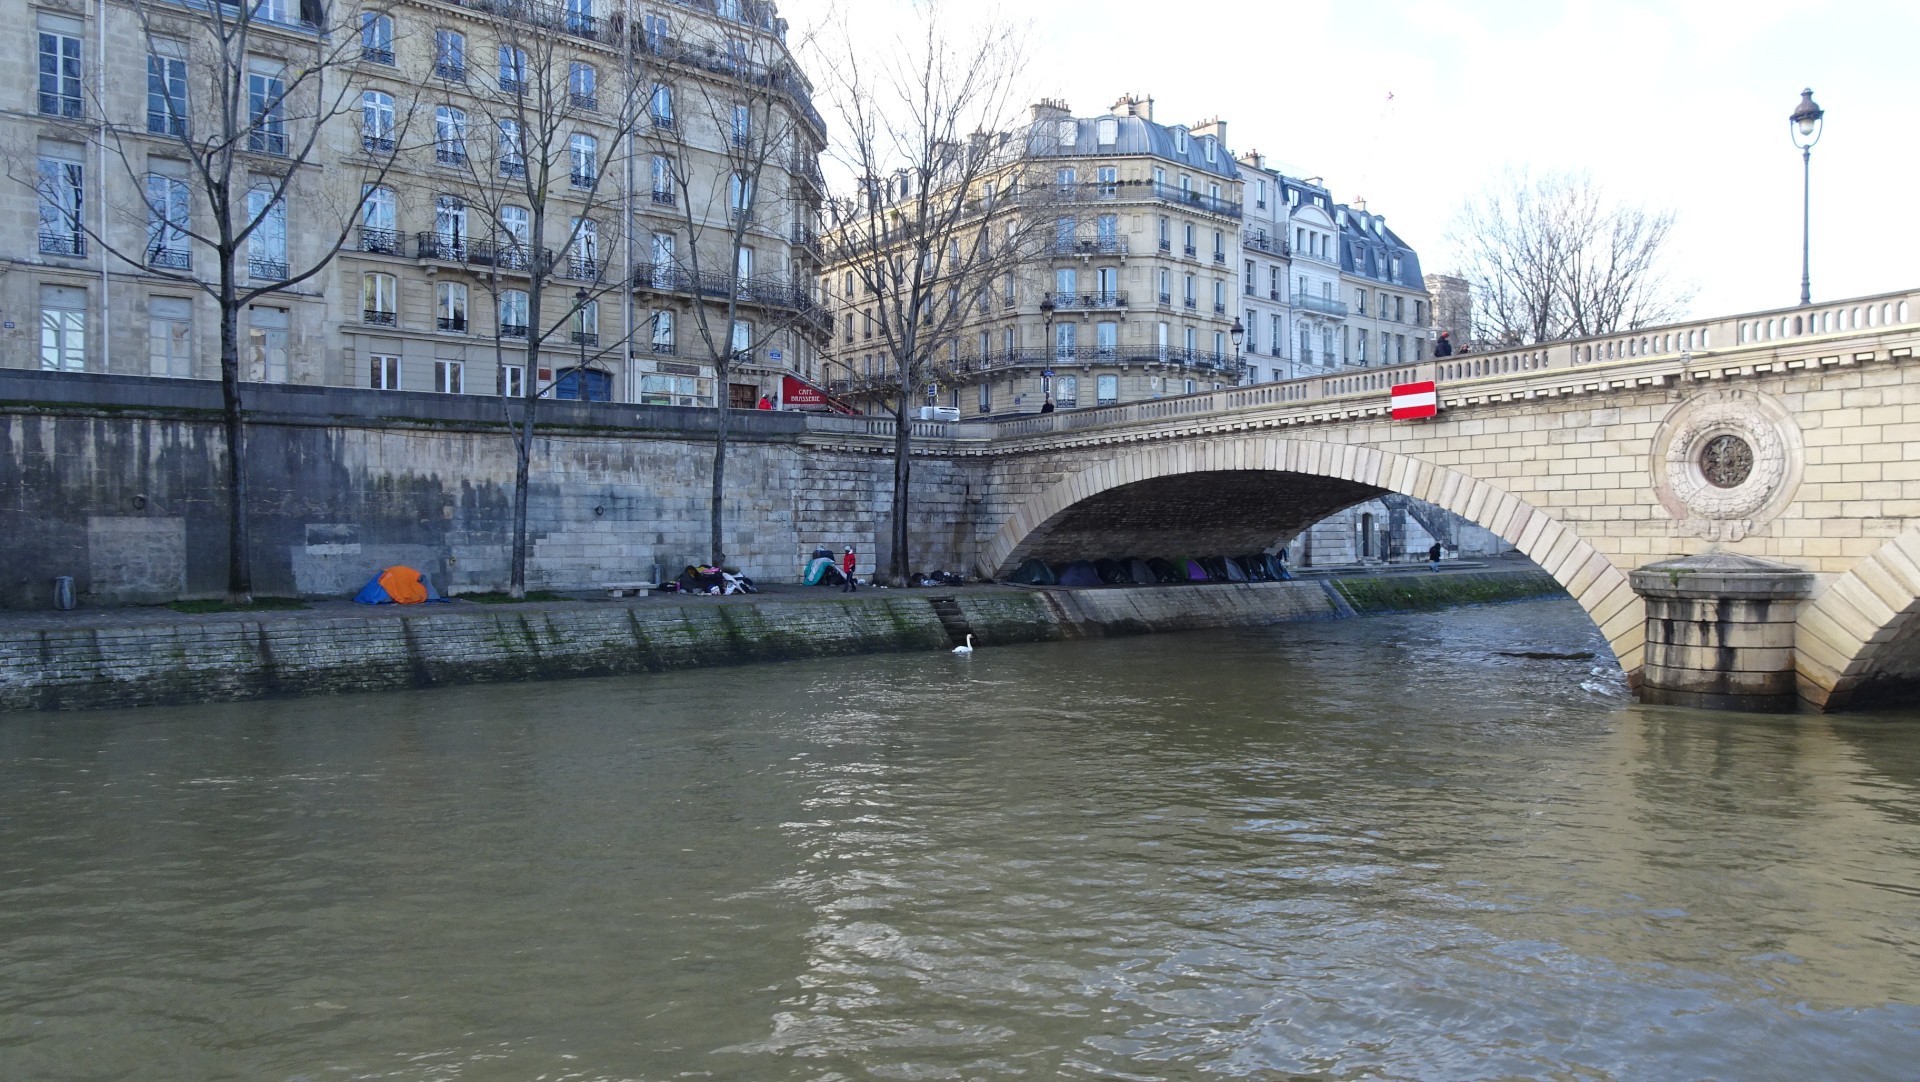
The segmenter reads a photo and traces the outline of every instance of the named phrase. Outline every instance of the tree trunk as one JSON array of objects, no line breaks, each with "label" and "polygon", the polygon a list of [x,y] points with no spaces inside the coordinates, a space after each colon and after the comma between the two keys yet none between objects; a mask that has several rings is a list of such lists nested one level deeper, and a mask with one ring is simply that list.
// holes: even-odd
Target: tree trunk
[{"label": "tree trunk", "polygon": [[[526,597],[526,577],[528,557],[528,519],[530,460],[539,390],[539,356],[542,340],[539,331],[543,298],[542,282],[536,274],[529,284],[526,334],[528,338],[523,376],[523,414],[516,442],[516,468],[513,515],[513,530],[509,594],[515,601]],[[538,266],[544,231],[540,222],[536,221],[533,232],[533,259]]]},{"label": "tree trunk", "polygon": [[716,368],[716,425],[710,506],[710,546],[712,566],[723,566],[725,557],[723,532],[724,526],[723,500],[725,489],[725,472],[730,413],[730,364],[723,360]]},{"label": "tree trunk", "polygon": [[891,551],[889,584],[896,587],[907,586],[909,573],[910,485],[911,464],[910,459],[911,430],[910,404],[913,400],[913,389],[904,375],[895,411],[896,423],[891,531]]},{"label": "tree trunk", "polygon": [[238,305],[230,286],[223,290],[221,300],[221,377],[223,397],[223,414],[227,452],[227,492],[229,504],[229,555],[227,602],[233,605],[251,605],[250,539],[245,461],[244,428],[241,410],[240,363],[237,323],[239,316]]}]

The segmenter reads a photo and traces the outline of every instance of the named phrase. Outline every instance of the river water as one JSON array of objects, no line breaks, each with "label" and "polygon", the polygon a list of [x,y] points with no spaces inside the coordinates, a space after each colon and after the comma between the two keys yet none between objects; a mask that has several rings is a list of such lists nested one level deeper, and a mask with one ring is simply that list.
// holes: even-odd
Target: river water
[{"label": "river water", "polygon": [[[1324,624],[795,664],[646,677],[127,712],[0,718],[0,1079],[17,1080],[1094,1079],[1912,1079],[1920,1055],[1920,711],[1833,719],[1741,716],[1635,706],[1590,622],[1572,604],[1548,602]],[[1522,651],[1599,654],[1590,660],[1509,657]]]}]

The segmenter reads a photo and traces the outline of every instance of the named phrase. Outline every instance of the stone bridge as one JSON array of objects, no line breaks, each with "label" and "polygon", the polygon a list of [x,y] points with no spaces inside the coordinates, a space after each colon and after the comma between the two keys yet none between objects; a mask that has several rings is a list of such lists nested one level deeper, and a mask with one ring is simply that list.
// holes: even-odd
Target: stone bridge
[{"label": "stone bridge", "polygon": [[[1004,577],[1030,556],[1053,561],[1141,554],[1232,553],[1270,549],[1325,515],[1388,492],[1430,501],[1494,532],[1550,572],[1591,616],[1648,699],[1712,706],[1841,708],[1858,695],[1920,674],[1920,456],[1920,336],[1914,291],[1614,336],[1004,422],[960,453],[992,456],[977,562],[982,573]],[[1387,404],[1391,384],[1437,379],[1441,412],[1431,421],[1392,421]]]}]

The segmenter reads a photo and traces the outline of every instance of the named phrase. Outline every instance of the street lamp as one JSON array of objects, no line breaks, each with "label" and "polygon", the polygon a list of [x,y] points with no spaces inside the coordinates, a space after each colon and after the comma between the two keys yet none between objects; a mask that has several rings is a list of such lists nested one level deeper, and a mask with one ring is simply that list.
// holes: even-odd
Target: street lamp
[{"label": "street lamp", "polygon": [[1241,363],[1242,355],[1241,349],[1246,331],[1239,318],[1236,317],[1230,329],[1230,334],[1234,347],[1235,366],[1234,371],[1236,382],[1241,378],[1242,367]]},{"label": "street lamp", "polygon": [[576,389],[584,398],[586,394],[585,388],[587,360],[587,341],[585,313],[590,294],[581,287],[575,294],[576,305],[575,330],[574,335],[579,347],[579,364],[575,377]]},{"label": "street lamp", "polygon": [[1803,270],[1800,297],[1801,305],[1810,304],[1810,270],[1809,251],[1810,229],[1810,151],[1822,134],[1824,111],[1814,102],[1810,88],[1804,90],[1800,102],[1790,116],[1790,135],[1795,146],[1803,151]]},{"label": "street lamp", "polygon": [[1051,390],[1050,384],[1051,358],[1057,355],[1057,347],[1053,340],[1053,329],[1056,306],[1049,295],[1044,298],[1039,307],[1044,321],[1043,367],[1042,377],[1043,383],[1043,400],[1050,398]]}]

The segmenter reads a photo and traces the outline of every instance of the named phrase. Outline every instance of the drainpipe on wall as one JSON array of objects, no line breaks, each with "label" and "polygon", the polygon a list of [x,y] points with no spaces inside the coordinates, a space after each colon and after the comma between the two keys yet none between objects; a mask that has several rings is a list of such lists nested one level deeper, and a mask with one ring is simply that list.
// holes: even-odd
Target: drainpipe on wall
[{"label": "drainpipe on wall", "polygon": [[[105,79],[107,56],[106,0],[97,3],[96,34],[98,45],[98,61],[96,67],[96,103],[100,113],[96,136],[96,174],[100,179],[100,189],[103,197],[107,173],[105,145],[107,138]],[[108,269],[108,254],[105,244],[96,244],[99,251],[101,290],[101,316],[102,372],[111,372],[111,305],[109,301],[110,281]],[[100,221],[102,234],[106,229],[105,199],[101,197]]]}]

